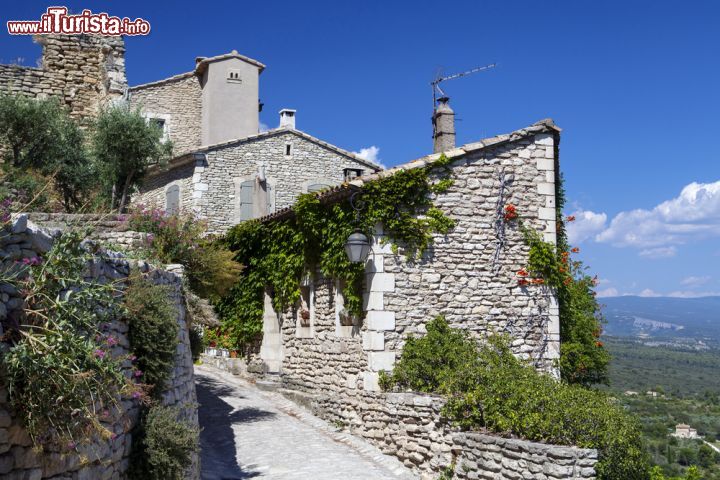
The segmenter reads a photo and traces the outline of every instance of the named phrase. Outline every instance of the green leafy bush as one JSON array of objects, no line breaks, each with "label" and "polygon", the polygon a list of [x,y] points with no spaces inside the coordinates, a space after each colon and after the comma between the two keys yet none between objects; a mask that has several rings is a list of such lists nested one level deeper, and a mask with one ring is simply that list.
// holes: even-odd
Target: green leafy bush
[{"label": "green leafy bush", "polygon": [[85,264],[91,257],[80,245],[83,233],[70,231],[57,239],[45,258],[26,259],[10,271],[4,272],[0,282],[10,283],[25,294],[25,318],[22,325],[9,325],[4,339],[9,342],[9,350],[0,356],[4,381],[8,385],[9,400],[36,445],[59,445],[63,447],[87,440],[95,432],[110,436],[100,423],[99,412],[113,407],[121,395],[140,395],[139,388],[124,376],[121,369],[122,358],[114,358],[111,351],[116,341],[99,326],[119,317],[120,311],[113,287],[89,282],[84,279]]},{"label": "green leafy bush", "polygon": [[221,243],[206,235],[207,231],[207,223],[198,219],[191,215],[182,213],[170,214],[158,209],[148,209],[140,206],[131,212],[127,222],[133,230],[149,233],[145,247],[150,256],[164,263],[178,263],[183,265],[191,290],[203,298],[216,298],[226,294],[237,281],[242,267],[233,258],[234,254]]},{"label": "green leafy bush", "polygon": [[206,347],[206,343],[202,334],[196,327],[192,327],[189,331],[189,335],[190,345],[193,362],[199,361],[200,356]]},{"label": "green leafy bush", "polygon": [[130,282],[124,297],[124,306],[127,312],[130,347],[136,357],[137,365],[141,372],[143,384],[151,385],[153,395],[158,399],[171,373],[178,342],[178,333],[177,314],[174,307],[169,298],[170,292],[167,286],[155,285],[135,270],[130,275]]},{"label": "green leafy bush", "polygon": [[140,427],[133,442],[133,452],[129,476],[133,480],[183,480],[187,469],[191,464],[193,455],[199,451],[199,431],[187,423],[179,420],[179,410],[175,408],[157,405],[149,408],[141,422]]},{"label": "green leafy bush", "polygon": [[451,328],[440,316],[427,324],[427,335],[420,338],[408,338],[401,358],[390,375],[382,374],[381,385],[386,389],[396,387],[442,394],[448,398],[443,413],[463,428],[484,428],[506,435],[514,435],[534,441],[599,449],[600,460],[596,467],[599,479],[627,480],[648,479],[648,460],[642,444],[639,423],[611,398],[601,392],[556,381],[514,357],[504,338],[495,336],[488,339],[487,345],[479,346],[466,333]]}]

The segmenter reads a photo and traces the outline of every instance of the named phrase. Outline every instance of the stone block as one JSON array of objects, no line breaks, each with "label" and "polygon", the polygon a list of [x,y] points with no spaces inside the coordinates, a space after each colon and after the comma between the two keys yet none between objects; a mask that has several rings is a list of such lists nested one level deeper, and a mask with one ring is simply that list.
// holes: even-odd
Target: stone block
[{"label": "stone block", "polygon": [[381,390],[379,384],[379,374],[376,372],[371,372],[365,371],[367,372],[362,372],[363,386],[364,390],[374,392],[380,392]]},{"label": "stone block", "polygon": [[367,311],[370,310],[384,310],[384,292],[368,292],[363,295],[363,309]]},{"label": "stone block", "polygon": [[363,334],[363,350],[370,351],[380,351],[384,350],[385,343],[384,334],[383,332],[373,331],[368,331]]},{"label": "stone block", "polygon": [[366,315],[366,323],[368,330],[383,331],[391,331],[395,329],[395,312],[385,311],[368,311]]},{"label": "stone block", "polygon": [[541,133],[543,134],[539,134],[534,137],[536,146],[537,145],[552,146],[554,145],[554,140],[553,135],[546,133]]},{"label": "stone block", "polygon": [[369,367],[371,371],[379,371],[383,370],[388,371],[392,370],[394,366],[396,356],[396,352],[368,352]]},{"label": "stone block", "polygon": [[554,196],[555,194],[555,185],[547,182],[541,182],[543,183],[538,183],[537,188],[539,194],[542,195],[550,195]]},{"label": "stone block", "polygon": [[368,291],[373,292],[391,292],[395,290],[395,275],[390,273],[375,273],[367,275],[367,287]]}]

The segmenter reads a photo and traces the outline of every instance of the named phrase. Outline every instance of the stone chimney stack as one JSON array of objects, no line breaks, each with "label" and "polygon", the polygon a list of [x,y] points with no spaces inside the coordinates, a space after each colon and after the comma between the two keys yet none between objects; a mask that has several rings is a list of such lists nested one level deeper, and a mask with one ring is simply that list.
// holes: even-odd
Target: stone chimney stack
[{"label": "stone chimney stack", "polygon": [[295,129],[295,116],[296,110],[290,109],[283,109],[279,111],[280,117],[280,123],[279,127],[284,128]]},{"label": "stone chimney stack", "polygon": [[433,115],[434,135],[434,153],[441,153],[455,148],[455,137],[454,114],[453,110],[449,107],[449,97],[444,96],[437,99],[438,104]]}]

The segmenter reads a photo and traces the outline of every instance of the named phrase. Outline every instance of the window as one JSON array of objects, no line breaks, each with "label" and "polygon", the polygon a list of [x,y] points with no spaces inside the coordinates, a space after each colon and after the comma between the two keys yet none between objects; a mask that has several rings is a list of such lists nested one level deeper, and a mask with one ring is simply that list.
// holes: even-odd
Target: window
[{"label": "window", "polygon": [[310,193],[321,191],[332,187],[333,186],[328,184],[322,183],[314,183],[307,186],[307,192]]},{"label": "window", "polygon": [[235,69],[229,69],[228,72],[227,78],[227,82],[232,83],[242,83],[242,80],[240,75],[240,71]]},{"label": "window", "polygon": [[[235,213],[235,217],[237,222],[248,220],[275,212],[275,203],[274,186],[271,180],[267,179],[262,185],[258,185],[255,179],[248,180],[236,179],[235,188],[237,202]],[[266,197],[264,204],[261,196],[264,190]]]},{"label": "window", "polygon": [[351,337],[359,332],[360,325],[358,323],[356,317],[350,314],[345,307],[345,298],[342,292],[345,287],[345,281],[337,281],[335,284],[335,293],[334,297],[336,326],[335,324],[336,337]]},{"label": "window", "polygon": [[240,197],[239,201],[240,205],[240,221],[250,220],[250,219],[254,218],[254,212],[253,205],[255,180],[246,180],[240,186]]},{"label": "window", "polygon": [[166,114],[152,113],[145,113],[144,116],[148,124],[156,126],[162,131],[162,142],[166,142],[169,138],[169,121],[171,116]]},{"label": "window", "polygon": [[355,178],[359,177],[363,175],[363,169],[359,169],[348,168],[344,169],[344,180],[347,181],[353,180]]},{"label": "window", "polygon": [[165,209],[167,213],[172,214],[178,213],[180,208],[180,187],[177,185],[172,185],[166,189],[166,202]]},{"label": "window", "polygon": [[292,144],[289,144],[289,143],[285,145],[285,156],[291,156],[292,154]]}]

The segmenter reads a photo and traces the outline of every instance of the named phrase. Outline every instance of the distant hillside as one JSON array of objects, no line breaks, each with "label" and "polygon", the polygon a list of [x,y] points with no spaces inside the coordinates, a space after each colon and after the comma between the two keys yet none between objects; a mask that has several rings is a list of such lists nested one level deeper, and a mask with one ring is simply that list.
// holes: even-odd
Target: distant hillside
[{"label": "distant hillside", "polygon": [[633,339],[604,336],[603,340],[612,357],[610,368],[610,389],[620,392],[631,390],[643,393],[658,388],[674,397],[690,397],[710,392],[720,396],[720,384],[717,380],[720,367],[720,350],[710,349],[702,351],[671,347],[651,347]]},{"label": "distant hillside", "polygon": [[715,347],[720,346],[720,296],[692,298],[650,297],[622,296],[600,299],[607,323],[604,330],[607,335],[622,337],[641,337],[646,343],[659,342],[694,344],[700,347],[707,345]]}]

